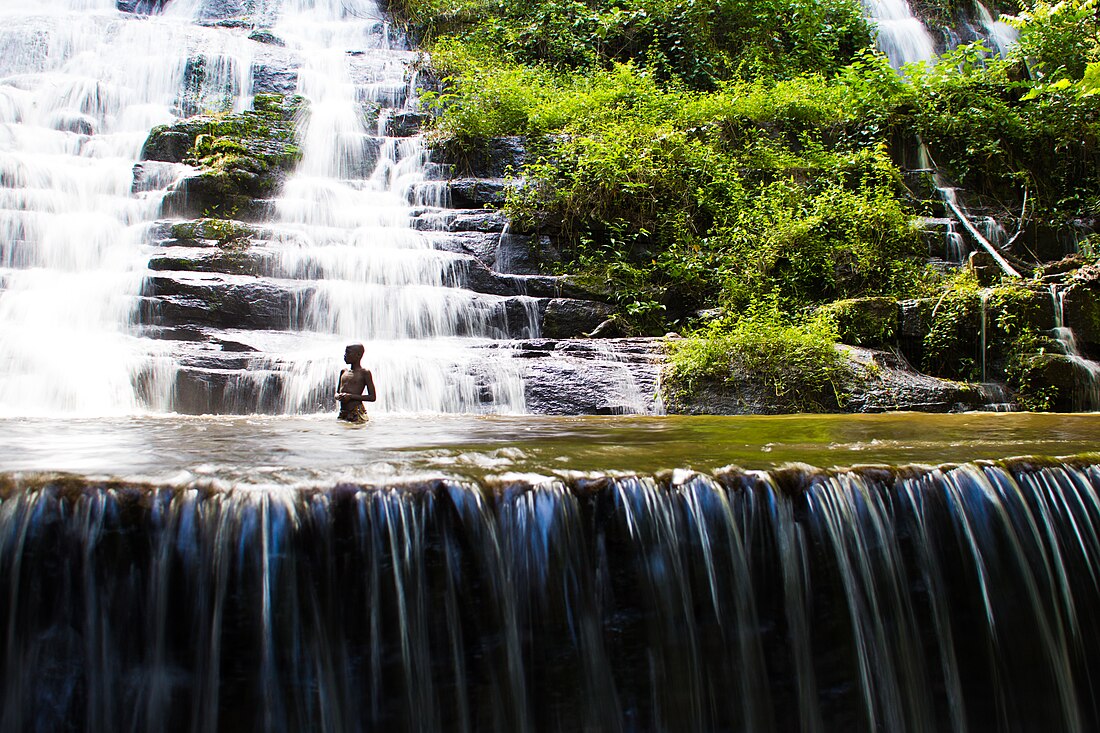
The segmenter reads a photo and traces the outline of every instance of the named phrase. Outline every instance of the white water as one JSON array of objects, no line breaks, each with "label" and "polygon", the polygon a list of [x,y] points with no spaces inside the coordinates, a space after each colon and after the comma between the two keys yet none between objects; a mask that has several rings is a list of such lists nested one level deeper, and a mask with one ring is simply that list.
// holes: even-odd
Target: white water
[{"label": "white water", "polygon": [[0,8],[0,414],[72,413],[96,414],[133,412],[143,404],[139,392],[164,393],[173,369],[157,345],[137,340],[129,326],[145,269],[144,229],[158,211],[163,191],[131,193],[132,167],[151,126],[171,121],[179,98],[187,57],[221,42],[209,33],[173,18],[131,19],[119,15],[112,0],[6,0]]},{"label": "white water", "polygon": [[1015,28],[1004,22],[993,18],[988,8],[978,0],[975,0],[975,6],[978,13],[978,19],[979,25],[988,39],[991,49],[1003,58],[1007,55],[1008,51],[1017,41],[1019,34]]},{"label": "white water", "polygon": [[931,60],[935,54],[934,42],[927,29],[919,19],[914,16],[906,0],[864,0],[864,8],[867,16],[877,28],[877,37],[876,42],[879,48],[887,57],[892,67],[898,69],[908,63]]}]

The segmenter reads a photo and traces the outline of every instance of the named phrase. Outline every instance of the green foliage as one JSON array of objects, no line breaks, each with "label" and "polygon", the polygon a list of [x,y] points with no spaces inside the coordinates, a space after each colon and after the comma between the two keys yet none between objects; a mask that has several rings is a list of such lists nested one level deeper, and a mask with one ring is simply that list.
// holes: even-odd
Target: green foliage
[{"label": "green foliage", "polygon": [[516,62],[564,70],[608,68],[615,63],[631,62],[648,69],[658,78],[694,89],[711,89],[722,80],[763,76],[784,77],[811,70],[833,71],[847,63],[858,50],[870,44],[870,31],[857,2],[850,0],[720,0],[711,3],[698,0],[545,0],[535,3],[516,0],[400,0],[392,6],[423,39],[433,42],[456,34],[466,40],[498,50]]},{"label": "green foliage", "polygon": [[688,395],[709,382],[749,380],[758,383],[793,410],[821,410],[830,395],[834,405],[842,386],[852,373],[846,359],[835,347],[836,333],[828,319],[792,321],[765,304],[737,320],[722,320],[713,323],[693,337],[670,343],[668,379],[673,389]]},{"label": "green foliage", "polygon": [[865,298],[840,300],[823,306],[818,312],[820,317],[829,319],[835,326],[839,340],[847,344],[881,346],[893,343],[898,327],[898,307],[896,299],[885,297]]},{"label": "green foliage", "polygon": [[1048,294],[1018,282],[1006,281],[995,287],[982,289],[970,271],[962,271],[934,303],[927,315],[924,342],[924,369],[931,373],[959,379],[977,380],[981,378],[981,343],[978,337],[982,330],[983,302],[985,314],[987,378],[1017,374],[1022,360],[1043,349],[1042,331],[1049,320],[1049,313],[1044,313],[1042,306],[1049,298]]},{"label": "green foliage", "polygon": [[1065,79],[1072,81],[1081,80],[1089,64],[1100,60],[1100,38],[1097,33],[1098,0],[1065,0],[1052,4],[1042,0],[1035,0],[1031,8],[1009,20],[1021,30],[1015,55],[1026,60],[1033,71],[1042,81],[1049,83]]},{"label": "green foliage", "polygon": [[[837,300],[880,298],[882,303],[927,296],[923,367],[932,373],[969,380],[981,376],[977,341],[983,297],[987,308],[988,368],[1011,375],[1027,354],[1042,350],[1036,292],[1010,284],[982,290],[968,274],[951,278],[929,268],[913,219],[939,205],[913,197],[891,156],[920,139],[940,173],[966,190],[968,201],[1019,211],[1026,190],[1029,221],[1061,228],[1068,219],[1100,216],[1100,93],[1096,0],[1037,1],[1014,21],[1021,30],[1020,46],[1001,60],[979,44],[963,45],[932,65],[917,65],[898,75],[870,45],[858,3],[839,0],[724,0],[706,5],[686,0],[555,0],[523,4],[513,0],[401,0],[405,17],[427,37],[441,90],[424,98],[435,116],[435,142],[453,150],[475,150],[496,136],[525,135],[530,163],[517,174],[526,184],[511,190],[505,207],[517,230],[550,233],[565,247],[560,271],[617,304],[627,332],[656,334],[674,328],[690,332],[704,317],[720,319],[677,348],[677,377],[686,383],[728,374],[732,363],[760,370],[778,394],[796,391],[763,359],[768,348],[795,364],[800,335],[844,327],[847,341],[882,344],[892,338],[892,318],[865,319],[847,302],[826,309],[812,328],[801,315]],[[926,7],[947,17],[957,10],[955,0],[929,0]]]}]

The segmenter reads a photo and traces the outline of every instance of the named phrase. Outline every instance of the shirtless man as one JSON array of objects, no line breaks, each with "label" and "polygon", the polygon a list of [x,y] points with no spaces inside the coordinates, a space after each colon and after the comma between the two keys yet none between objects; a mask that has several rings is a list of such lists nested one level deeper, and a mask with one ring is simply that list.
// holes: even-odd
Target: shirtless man
[{"label": "shirtless man", "polygon": [[360,423],[369,420],[363,402],[376,402],[376,393],[371,372],[360,365],[365,352],[363,344],[354,344],[346,347],[344,354],[344,360],[351,368],[340,372],[338,383],[338,390],[334,397],[340,406],[338,418],[349,422]]}]

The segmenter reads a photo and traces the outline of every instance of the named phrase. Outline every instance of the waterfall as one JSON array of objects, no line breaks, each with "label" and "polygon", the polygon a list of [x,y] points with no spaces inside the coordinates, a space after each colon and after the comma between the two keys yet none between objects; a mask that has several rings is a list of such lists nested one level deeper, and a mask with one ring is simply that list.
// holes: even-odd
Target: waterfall
[{"label": "waterfall", "polygon": [[[449,202],[422,136],[390,129],[401,115],[416,117],[418,55],[388,22],[374,0],[274,0],[246,4],[208,0],[119,3],[143,15],[119,12],[112,0],[21,0],[0,10],[0,228],[0,415],[127,415],[149,411],[306,413],[329,410],[344,345],[362,341],[380,393],[377,411],[525,413],[527,363],[514,357],[509,339],[538,337],[546,298],[476,293],[464,287],[474,261],[459,236],[427,226]],[[151,127],[192,116],[249,110],[258,78],[271,72],[304,100],[298,129],[301,160],[260,224],[246,228],[258,270],[245,276],[171,269],[162,264],[196,252],[164,238],[178,221],[159,220],[166,194],[197,170],[188,166],[137,161]],[[205,291],[215,303],[225,289],[268,301],[275,321],[232,328],[150,323],[147,262],[158,256],[157,280],[184,292]],[[643,393],[626,411],[646,411]]]},{"label": "waterfall", "polygon": [[975,5],[978,15],[978,23],[983,33],[988,39],[993,51],[1003,58],[1007,55],[1008,51],[1017,41],[1019,34],[1016,28],[1000,20],[995,20],[986,6],[979,0],[975,0]]},{"label": "waterfall", "polygon": [[140,343],[128,327],[145,270],[144,226],[155,217],[163,191],[132,192],[132,168],[151,125],[171,120],[190,48],[201,47],[208,38],[200,29],[187,29],[160,20],[138,23],[121,21],[111,2],[14,0],[0,9],[0,213],[0,410],[7,414],[132,412],[139,405],[134,384],[139,375],[168,380],[159,352]]},{"label": "waterfall", "polygon": [[[310,285],[297,291],[298,333],[236,332],[233,337],[264,354],[228,390],[225,400],[247,402],[247,394],[261,390],[273,375],[281,379],[279,412],[312,411],[329,404],[344,343],[366,341],[367,362],[380,386],[379,411],[523,412],[524,394],[520,368],[506,351],[474,352],[470,346],[515,335],[538,336],[538,317],[530,298],[518,312],[511,309],[517,299],[480,295],[457,286],[461,257],[434,248],[430,234],[412,229],[412,209],[440,205],[429,197],[438,189],[425,184],[429,161],[422,137],[389,137],[386,121],[396,113],[417,110],[415,76],[410,71],[417,59],[371,0],[319,3],[302,0],[287,0],[280,5],[270,29],[299,53],[298,92],[308,101],[300,139],[303,158],[276,203],[272,244],[278,255],[271,278],[295,286],[309,281]],[[519,312],[521,323],[508,323],[509,316]]]},{"label": "waterfall", "polygon": [[935,55],[935,45],[931,36],[921,20],[914,16],[907,0],[864,0],[864,9],[868,17],[877,29],[876,43],[878,47],[887,57],[892,67],[898,69],[908,63],[931,60]]},{"label": "waterfall", "polygon": [[1,731],[48,730],[485,731],[663,730],[794,731],[1088,731],[1099,725],[1092,681],[1100,670],[1100,510],[1100,469],[1093,463],[1016,461],[929,467],[676,473],[658,479],[630,476],[474,485],[448,479],[409,485],[286,491],[230,491],[7,477],[0,512]]}]

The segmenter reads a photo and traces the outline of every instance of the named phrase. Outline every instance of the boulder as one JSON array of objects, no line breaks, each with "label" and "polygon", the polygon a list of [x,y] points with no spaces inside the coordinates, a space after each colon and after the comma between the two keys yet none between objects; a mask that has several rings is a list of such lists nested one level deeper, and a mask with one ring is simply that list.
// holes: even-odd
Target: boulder
[{"label": "boulder", "polygon": [[892,411],[955,412],[979,409],[985,401],[985,394],[974,385],[936,378],[917,372],[903,359],[891,352],[860,348],[844,348],[852,368],[851,378],[841,387],[841,399],[839,405],[843,411],[855,413],[874,413]]},{"label": "boulder", "polygon": [[587,300],[564,298],[550,299],[542,316],[542,336],[550,338],[573,338],[583,336],[593,331],[615,313],[615,308],[605,303]]},{"label": "boulder", "polygon": [[191,279],[154,276],[146,279],[143,286],[140,321],[145,324],[173,327],[207,326],[221,328],[248,329],[285,329],[293,326],[290,315],[297,303],[296,293],[274,284],[257,279],[212,277]]},{"label": "boulder", "polygon": [[417,135],[423,125],[430,117],[426,114],[415,112],[399,112],[386,119],[385,134],[391,137],[409,137]]},{"label": "boulder", "polygon": [[533,414],[556,415],[654,414],[663,411],[657,396],[657,380],[665,358],[661,339],[573,340],[539,339],[519,343],[514,355],[524,360],[526,408]]}]

